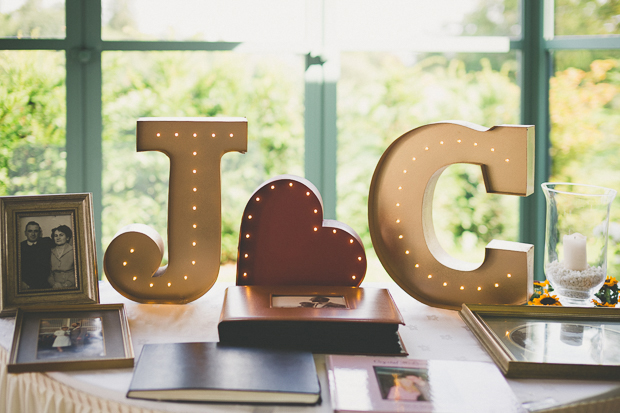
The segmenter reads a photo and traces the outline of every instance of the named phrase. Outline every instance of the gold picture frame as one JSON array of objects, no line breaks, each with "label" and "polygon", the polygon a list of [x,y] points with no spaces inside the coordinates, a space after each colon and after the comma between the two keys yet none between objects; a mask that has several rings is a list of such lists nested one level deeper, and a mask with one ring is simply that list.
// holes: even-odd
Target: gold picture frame
[{"label": "gold picture frame", "polygon": [[77,193],[72,194],[0,197],[0,316],[10,316],[15,315],[17,308],[25,308],[38,305],[87,304],[99,303],[97,262],[92,200],[92,193]]},{"label": "gold picture frame", "polygon": [[615,309],[548,306],[483,305],[463,304],[460,315],[464,321],[505,375],[511,378],[561,378],[613,380],[620,377],[620,312]]},{"label": "gold picture frame", "polygon": [[134,364],[134,356],[126,313],[123,304],[87,304],[89,305],[46,307],[32,307],[28,309],[18,309],[12,346],[7,369],[11,373],[26,372],[59,371],[117,368],[131,368]]}]

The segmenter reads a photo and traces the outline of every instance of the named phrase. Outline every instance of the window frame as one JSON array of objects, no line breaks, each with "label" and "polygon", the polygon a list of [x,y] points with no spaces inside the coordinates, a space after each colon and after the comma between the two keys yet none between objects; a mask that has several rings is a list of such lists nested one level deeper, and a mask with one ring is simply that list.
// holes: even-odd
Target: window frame
[{"label": "window frame", "polygon": [[[47,50],[64,51],[66,55],[67,122],[66,139],[67,166],[66,177],[66,192],[93,192],[95,226],[100,242],[102,231],[102,102],[102,77],[101,56],[104,51],[148,51],[163,50],[186,51],[227,51],[235,49],[240,43],[229,42],[181,41],[106,41],[101,39],[101,1],[66,0],[66,37],[62,39],[0,39],[0,50]],[[520,58],[519,66],[521,94],[521,123],[536,125],[536,146],[535,193],[520,201],[519,241],[535,244],[535,279],[544,279],[542,266],[544,241],[545,203],[540,184],[549,180],[550,162],[549,82],[552,75],[552,53],[556,50],[599,49],[620,49],[620,35],[553,36],[553,0],[533,1],[521,0],[522,38],[509,40],[509,50],[516,50]],[[315,184],[322,194],[326,218],[336,218],[337,128],[336,93],[339,71],[339,50],[324,53],[325,47],[322,52],[306,51],[305,102],[305,145],[304,164],[305,176]],[[327,0],[307,0],[308,6],[321,10],[309,18],[324,17]],[[313,22],[314,37],[320,38],[324,28],[324,21]],[[102,244],[97,242],[97,252],[100,269],[103,256]]]}]

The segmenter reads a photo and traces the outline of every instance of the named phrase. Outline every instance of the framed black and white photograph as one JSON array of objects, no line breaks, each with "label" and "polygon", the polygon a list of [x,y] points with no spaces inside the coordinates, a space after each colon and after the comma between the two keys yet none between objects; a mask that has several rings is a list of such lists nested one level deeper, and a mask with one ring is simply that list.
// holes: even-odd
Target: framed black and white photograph
[{"label": "framed black and white photograph", "polygon": [[505,375],[512,378],[564,378],[587,379],[617,379],[620,375],[620,322],[617,309],[543,306],[483,305],[466,304],[460,312],[461,317]]},{"label": "framed black and white photograph", "polygon": [[35,307],[26,310],[18,309],[13,342],[8,368],[8,372],[51,371],[57,371],[114,368],[132,367],[134,358],[126,315],[122,304],[109,304],[103,305],[92,304],[76,306],[63,306],[51,308]]},{"label": "framed black and white photograph", "polygon": [[21,196],[0,197],[1,268],[0,299],[0,316],[14,315],[17,307],[26,307],[45,303],[54,304],[77,304],[98,303],[98,280],[92,200],[92,194],[63,194],[55,195]]}]

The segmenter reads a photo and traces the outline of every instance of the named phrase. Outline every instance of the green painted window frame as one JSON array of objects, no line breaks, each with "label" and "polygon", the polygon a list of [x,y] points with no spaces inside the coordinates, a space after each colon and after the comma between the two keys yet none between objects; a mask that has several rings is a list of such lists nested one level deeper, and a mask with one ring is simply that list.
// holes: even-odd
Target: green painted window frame
[{"label": "green painted window frame", "polygon": [[[53,50],[66,52],[67,124],[66,139],[67,167],[66,172],[67,192],[93,192],[96,233],[101,235],[102,203],[102,113],[101,95],[102,79],[101,54],[105,51],[148,51],[163,50],[192,51],[199,50],[216,51],[233,50],[239,43],[228,42],[104,41],[101,37],[101,2],[89,0],[66,0],[66,39],[0,39],[0,50]],[[536,244],[536,279],[545,279],[542,270],[544,237],[545,201],[539,185],[548,180],[551,161],[549,157],[549,82],[551,75],[551,55],[556,50],[587,49],[620,49],[620,36],[553,36],[553,0],[521,0],[523,38],[510,41],[510,49],[517,51],[520,57],[521,123],[536,125],[536,149],[535,194],[521,200],[520,217],[520,241]],[[338,55],[314,56],[308,53],[306,60],[305,105],[305,174],[320,190],[324,201],[326,218],[336,218],[337,129],[336,124]],[[97,244],[100,269],[103,255],[101,241]]]}]

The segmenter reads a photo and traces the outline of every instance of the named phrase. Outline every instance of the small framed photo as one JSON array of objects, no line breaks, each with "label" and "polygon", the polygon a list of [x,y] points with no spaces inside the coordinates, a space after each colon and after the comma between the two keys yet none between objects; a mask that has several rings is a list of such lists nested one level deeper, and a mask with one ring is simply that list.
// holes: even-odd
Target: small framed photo
[{"label": "small framed photo", "polygon": [[14,315],[18,307],[25,308],[35,305],[48,304],[91,304],[99,302],[95,235],[91,193],[72,194],[0,197],[0,243],[1,249],[0,316]]},{"label": "small framed photo", "polygon": [[123,304],[88,305],[49,307],[34,307],[17,310],[15,329],[10,357],[7,367],[9,372],[60,371],[133,367],[134,358],[128,324]]},{"label": "small framed photo", "polygon": [[505,375],[512,378],[562,378],[614,380],[620,377],[620,321],[618,310],[611,308],[590,308],[534,306],[490,305],[464,304],[460,313],[461,317],[481,343]]}]

